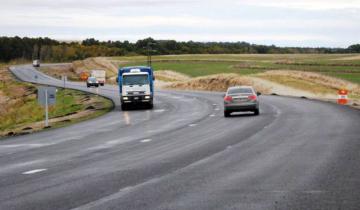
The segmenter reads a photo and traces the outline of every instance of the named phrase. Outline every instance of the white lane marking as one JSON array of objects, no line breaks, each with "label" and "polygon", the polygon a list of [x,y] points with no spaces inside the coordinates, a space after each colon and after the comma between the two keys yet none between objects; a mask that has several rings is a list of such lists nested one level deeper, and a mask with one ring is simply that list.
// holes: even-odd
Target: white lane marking
[{"label": "white lane marking", "polygon": [[327,191],[317,190],[307,190],[309,191],[304,191],[304,193],[315,194],[319,194],[324,193]]},{"label": "white lane marking", "polygon": [[215,117],[216,115],[215,114],[211,114],[210,117]]},{"label": "white lane marking", "polygon": [[193,127],[197,126],[197,124],[190,124],[189,127]]},{"label": "white lane marking", "polygon": [[176,99],[181,99],[183,97],[174,96],[171,98]]},{"label": "white lane marking", "polygon": [[213,104],[213,106],[217,106],[217,104]]},{"label": "white lane marking", "polygon": [[162,109],[156,109],[158,110],[154,110],[154,112],[164,112],[166,110]]},{"label": "white lane marking", "polygon": [[217,111],[221,109],[220,108],[216,108],[213,110]]},{"label": "white lane marking", "polygon": [[152,139],[146,139],[139,141],[142,143],[146,143],[152,141]]},{"label": "white lane marking", "polygon": [[48,170],[46,169],[36,169],[34,170],[28,171],[21,173],[24,175],[29,175],[41,172],[46,171]]},{"label": "white lane marking", "polygon": [[116,145],[122,142],[120,141],[122,140],[112,140],[107,142],[106,141],[106,145]]}]

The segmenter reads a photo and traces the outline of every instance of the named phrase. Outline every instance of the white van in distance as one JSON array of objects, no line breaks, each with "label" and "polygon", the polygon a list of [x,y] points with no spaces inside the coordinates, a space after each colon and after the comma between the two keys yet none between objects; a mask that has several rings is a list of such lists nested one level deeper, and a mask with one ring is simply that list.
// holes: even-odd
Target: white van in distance
[{"label": "white van in distance", "polygon": [[33,60],[33,67],[40,67],[40,60],[36,59],[37,60]]},{"label": "white van in distance", "polygon": [[106,79],[106,71],[102,70],[92,70],[91,73],[91,77],[95,77],[97,80],[99,84],[99,85],[104,86]]}]

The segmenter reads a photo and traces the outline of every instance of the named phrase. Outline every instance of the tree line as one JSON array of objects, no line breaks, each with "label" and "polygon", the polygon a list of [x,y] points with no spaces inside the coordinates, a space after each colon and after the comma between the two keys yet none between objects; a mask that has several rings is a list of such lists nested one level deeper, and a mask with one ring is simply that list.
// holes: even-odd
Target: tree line
[{"label": "tree line", "polygon": [[315,48],[293,47],[278,47],[274,45],[258,45],[245,42],[195,42],[191,41],[185,42],[178,42],[174,40],[155,40],[151,38],[143,39],[133,43],[126,41],[101,41],[91,38],[78,42],[62,42],[48,38],[21,38],[17,37],[0,37],[0,61],[5,62],[16,59],[24,59],[28,60],[35,59],[40,59],[44,61],[55,62],[63,62],[84,59],[89,57],[104,56],[144,55],[151,54],[155,55],[188,54],[269,54],[320,53],[360,53],[360,44],[351,45],[347,48]]}]

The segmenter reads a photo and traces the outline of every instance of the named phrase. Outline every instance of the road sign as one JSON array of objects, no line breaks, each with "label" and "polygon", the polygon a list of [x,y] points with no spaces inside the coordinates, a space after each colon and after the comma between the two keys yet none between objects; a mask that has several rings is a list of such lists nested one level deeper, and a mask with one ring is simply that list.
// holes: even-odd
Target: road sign
[{"label": "road sign", "polygon": [[48,113],[48,106],[50,105],[54,105],[56,102],[56,88],[54,87],[50,87],[40,86],[39,88],[38,86],[38,91],[37,93],[39,105],[40,104],[44,106],[45,106],[45,127],[47,127],[49,126]]},{"label": "road sign", "polygon": [[39,86],[38,89],[37,95],[38,101],[39,104],[45,106],[47,102],[48,105],[54,105],[56,102],[56,88],[54,87]]},{"label": "road sign", "polygon": [[338,104],[346,105],[348,102],[348,91],[344,89],[342,89],[338,91]]},{"label": "road sign", "polygon": [[81,72],[80,74],[80,78],[82,81],[86,81],[90,75],[88,72]]}]

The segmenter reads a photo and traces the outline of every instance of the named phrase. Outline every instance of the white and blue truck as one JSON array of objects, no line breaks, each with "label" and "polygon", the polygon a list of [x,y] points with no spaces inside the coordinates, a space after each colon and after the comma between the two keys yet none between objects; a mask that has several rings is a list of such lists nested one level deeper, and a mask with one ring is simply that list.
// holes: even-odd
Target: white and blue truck
[{"label": "white and blue truck", "polygon": [[153,108],[154,88],[154,81],[155,79],[152,67],[140,66],[135,67],[128,67],[120,68],[118,72],[118,76],[117,81],[119,86],[121,107],[123,111],[135,105],[143,104],[147,105],[147,107],[151,109]]}]

